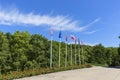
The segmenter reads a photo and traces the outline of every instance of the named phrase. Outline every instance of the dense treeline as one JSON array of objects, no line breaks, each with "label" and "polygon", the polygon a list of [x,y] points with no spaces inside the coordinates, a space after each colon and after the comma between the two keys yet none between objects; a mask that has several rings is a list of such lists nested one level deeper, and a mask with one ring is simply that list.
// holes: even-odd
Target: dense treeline
[{"label": "dense treeline", "polygon": [[[3,73],[7,73],[11,71],[20,71],[37,68],[45,68],[49,67],[50,57],[50,41],[46,38],[41,35],[37,34],[30,35],[28,31],[24,32],[17,31],[13,34],[9,33],[9,32],[5,34],[2,32],[0,32],[0,71],[3,75]],[[120,48],[108,47],[107,48],[102,45],[103,44],[97,44],[99,45],[91,46],[86,45],[80,47],[80,51],[81,51],[81,47],[83,47],[84,51],[84,57],[85,63],[90,63],[103,64],[107,64],[111,66],[113,66],[120,65]],[[59,42],[55,41],[53,41],[53,67],[58,67],[58,61],[59,55],[58,57],[59,51],[58,53]],[[61,67],[64,67],[65,65],[65,44],[63,41],[61,44]],[[68,59],[67,57],[68,62],[67,66],[70,66],[70,45],[68,45]],[[77,50],[77,66],[79,63],[79,55],[78,53],[79,49],[79,45],[76,46]],[[73,45],[73,65],[75,65],[74,60],[75,62],[74,48],[75,50],[74,43]],[[82,57],[81,56],[80,54],[81,59],[82,61]]]}]

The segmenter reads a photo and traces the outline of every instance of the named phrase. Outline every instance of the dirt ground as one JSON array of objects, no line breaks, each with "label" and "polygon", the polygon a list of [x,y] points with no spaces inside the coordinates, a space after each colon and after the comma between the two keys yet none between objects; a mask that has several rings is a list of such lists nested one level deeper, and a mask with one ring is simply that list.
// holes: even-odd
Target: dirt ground
[{"label": "dirt ground", "polygon": [[120,68],[114,68],[100,67],[91,67],[93,68],[88,68],[80,69],[72,70],[59,72],[47,74],[30,77],[27,77],[19,79],[16,80],[120,80]]}]

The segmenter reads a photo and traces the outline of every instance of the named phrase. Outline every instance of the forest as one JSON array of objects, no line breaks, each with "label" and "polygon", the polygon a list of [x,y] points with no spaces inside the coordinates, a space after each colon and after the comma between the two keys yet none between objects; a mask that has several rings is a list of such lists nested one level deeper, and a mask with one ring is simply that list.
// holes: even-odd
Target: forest
[{"label": "forest", "polygon": [[[23,32],[17,31],[12,34],[10,32],[6,33],[0,32],[0,73],[3,74],[10,73],[8,72],[15,71],[22,71],[35,68],[48,68],[50,65],[50,40],[49,40],[43,36],[39,34],[30,34],[29,32],[25,31]],[[83,46],[78,44],[76,46],[76,51],[77,55],[76,60],[77,58],[77,64],[74,63],[74,55],[73,56],[72,54],[73,60],[73,65],[79,65],[79,54],[78,55],[79,48],[81,52],[81,47],[83,47],[84,51],[84,59],[85,63],[96,64],[106,64],[109,66],[120,66],[120,48],[118,47],[105,47],[101,44],[98,44],[94,46],[84,45]],[[53,67],[58,67],[59,48],[59,42],[57,41],[53,41]],[[66,43],[65,42],[61,42],[61,67],[64,67],[65,65],[65,47]],[[67,55],[68,55],[67,59],[68,63],[67,66],[71,66],[70,63],[70,44],[66,45],[68,46],[67,51],[68,49]],[[73,49],[73,54],[74,54],[74,49],[75,49],[74,45],[75,45],[74,43],[72,47]],[[120,35],[118,38],[120,39]],[[82,58],[80,56],[80,58],[81,60]]]}]

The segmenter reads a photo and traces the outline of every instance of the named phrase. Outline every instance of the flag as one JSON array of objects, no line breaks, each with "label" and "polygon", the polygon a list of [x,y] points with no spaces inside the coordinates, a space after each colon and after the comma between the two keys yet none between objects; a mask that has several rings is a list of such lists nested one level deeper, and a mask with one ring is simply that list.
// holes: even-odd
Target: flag
[{"label": "flag", "polygon": [[66,32],[66,41],[68,41],[68,36]]},{"label": "flag", "polygon": [[53,36],[53,30],[54,29],[50,28],[50,36]]},{"label": "flag", "polygon": [[61,33],[61,29],[59,33],[59,38],[62,38]]},{"label": "flag", "polygon": [[74,42],[76,39],[77,38],[73,35],[71,35],[71,38]]},{"label": "flag", "polygon": [[75,42],[75,45],[77,40],[76,37],[74,35],[71,35],[71,39]]}]

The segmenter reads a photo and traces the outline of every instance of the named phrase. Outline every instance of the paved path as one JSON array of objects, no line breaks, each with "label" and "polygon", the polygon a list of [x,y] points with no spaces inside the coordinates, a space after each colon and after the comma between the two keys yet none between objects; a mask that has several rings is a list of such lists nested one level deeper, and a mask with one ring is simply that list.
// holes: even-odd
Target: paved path
[{"label": "paved path", "polygon": [[23,79],[17,79],[20,80],[120,80],[120,68],[112,68],[98,67],[91,67],[93,68],[88,68],[80,69],[72,70],[59,72],[53,73],[42,75],[35,76],[31,77],[21,78]]}]

